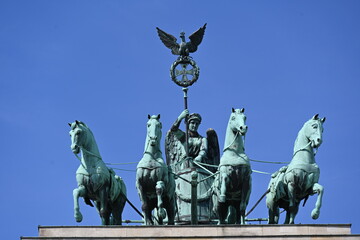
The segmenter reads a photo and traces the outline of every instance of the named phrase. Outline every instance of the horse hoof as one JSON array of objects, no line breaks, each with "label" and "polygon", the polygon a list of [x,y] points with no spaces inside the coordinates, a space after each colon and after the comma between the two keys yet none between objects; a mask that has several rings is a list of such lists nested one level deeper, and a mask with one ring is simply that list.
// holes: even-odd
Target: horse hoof
[{"label": "horse hoof", "polygon": [[165,219],[166,217],[166,213],[165,209],[161,208],[158,210],[158,218],[161,219]]},{"label": "horse hoof", "polygon": [[320,215],[320,211],[316,209],[313,209],[311,215],[313,220],[314,218],[314,220],[318,219],[319,215]]},{"label": "horse hoof", "polygon": [[83,217],[81,213],[77,213],[76,215],[75,213],[75,217],[74,215],[76,222],[81,222],[83,219]]}]

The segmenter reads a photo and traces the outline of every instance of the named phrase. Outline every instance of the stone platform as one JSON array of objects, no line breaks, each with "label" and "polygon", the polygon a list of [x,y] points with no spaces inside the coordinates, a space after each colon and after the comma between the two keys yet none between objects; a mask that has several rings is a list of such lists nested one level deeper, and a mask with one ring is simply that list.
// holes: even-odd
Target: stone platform
[{"label": "stone platform", "polygon": [[253,239],[260,240],[270,239],[289,240],[335,240],[360,239],[360,235],[351,234],[351,224],[303,224],[299,225],[201,225],[191,226],[187,225],[169,226],[39,226],[39,237],[21,237],[22,240],[57,240],[61,239],[66,240],[73,240],[77,239],[86,240],[107,240],[154,239],[168,240],[173,239],[187,239],[191,240],[200,239],[224,239],[231,240],[236,239],[249,240]]}]

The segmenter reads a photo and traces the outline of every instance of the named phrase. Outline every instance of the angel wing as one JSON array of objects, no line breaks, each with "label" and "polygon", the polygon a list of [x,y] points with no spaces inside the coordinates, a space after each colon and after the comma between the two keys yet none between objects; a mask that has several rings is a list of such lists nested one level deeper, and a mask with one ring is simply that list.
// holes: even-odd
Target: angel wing
[{"label": "angel wing", "polygon": [[166,135],[165,142],[165,146],[166,162],[168,166],[169,164],[176,173],[180,168],[180,164],[182,159],[183,160],[186,156],[186,152],[184,146],[180,140],[184,140],[181,138],[185,138],[185,134],[181,131],[180,130],[176,131],[173,131],[169,130]]},{"label": "angel wing", "polygon": [[157,27],[156,27],[158,34],[158,35],[160,38],[160,39],[167,48],[171,49],[172,53],[175,55],[179,55],[179,50],[180,46],[177,42],[177,40],[173,35],[169,34],[162,30]]},{"label": "angel wing", "polygon": [[[208,148],[208,152],[206,162],[207,164],[214,165],[218,166],[220,162],[220,151],[217,134],[216,133],[214,129],[210,128],[209,128],[206,133],[207,134]],[[208,167],[209,170],[215,173],[217,171],[217,167]]]},{"label": "angel wing", "polygon": [[187,48],[190,53],[194,52],[196,51],[198,46],[202,41],[205,32],[206,26],[207,24],[205,23],[203,27],[201,27],[196,31],[189,36],[190,42],[187,42]]}]

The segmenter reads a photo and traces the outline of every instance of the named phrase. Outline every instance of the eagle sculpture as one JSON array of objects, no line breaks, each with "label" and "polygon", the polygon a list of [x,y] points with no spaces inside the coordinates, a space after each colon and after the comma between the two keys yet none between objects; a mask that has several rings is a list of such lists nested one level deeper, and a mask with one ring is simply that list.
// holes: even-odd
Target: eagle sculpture
[{"label": "eagle sculpture", "polygon": [[172,54],[177,55],[179,55],[183,57],[185,56],[189,56],[189,53],[192,53],[196,51],[198,46],[202,41],[205,32],[206,24],[206,22],[203,27],[201,27],[196,31],[189,36],[190,41],[188,42],[185,41],[185,33],[183,32],[180,33],[181,42],[177,44],[177,39],[172,35],[165,32],[157,27],[156,28],[161,41],[162,41],[167,48],[171,49]]}]

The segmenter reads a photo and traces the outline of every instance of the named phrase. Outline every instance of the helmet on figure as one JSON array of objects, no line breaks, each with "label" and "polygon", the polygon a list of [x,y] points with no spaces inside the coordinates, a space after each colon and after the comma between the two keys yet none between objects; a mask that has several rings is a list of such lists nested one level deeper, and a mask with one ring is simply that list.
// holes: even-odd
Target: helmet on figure
[{"label": "helmet on figure", "polygon": [[199,123],[200,124],[202,120],[201,116],[199,116],[201,115],[197,113],[194,113],[190,114],[188,118],[188,122],[192,121],[193,120],[197,120]]}]

